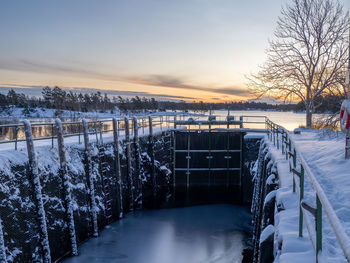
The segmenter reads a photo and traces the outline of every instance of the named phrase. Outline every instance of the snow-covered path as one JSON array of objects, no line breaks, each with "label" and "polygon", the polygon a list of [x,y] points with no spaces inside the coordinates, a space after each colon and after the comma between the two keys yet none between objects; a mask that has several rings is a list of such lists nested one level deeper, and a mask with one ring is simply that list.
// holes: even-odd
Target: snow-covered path
[{"label": "snow-covered path", "polygon": [[[294,134],[292,136],[297,148],[306,161],[327,196],[343,226],[348,236],[350,236],[350,160],[344,160],[345,136],[341,133],[323,130],[319,131],[315,130],[302,130],[300,135]],[[333,262],[346,262],[342,255],[343,254],[328,221],[324,215],[323,220],[323,235],[324,249],[323,254],[332,257]],[[310,190],[312,189],[305,179],[306,187],[306,199],[310,199],[314,201],[313,195]]]}]

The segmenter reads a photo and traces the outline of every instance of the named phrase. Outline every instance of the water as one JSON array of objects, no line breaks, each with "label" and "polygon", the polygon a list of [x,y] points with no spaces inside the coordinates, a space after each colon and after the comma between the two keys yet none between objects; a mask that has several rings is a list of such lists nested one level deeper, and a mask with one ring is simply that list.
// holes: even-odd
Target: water
[{"label": "water", "polygon": [[90,239],[79,247],[79,256],[70,258],[63,261],[67,263],[106,262],[139,263],[228,263],[240,263],[242,259],[242,251],[246,245],[247,239],[251,232],[249,208],[223,204],[170,209],[143,211],[139,211],[127,214],[125,218],[112,224],[100,233],[100,237]]},{"label": "water", "polygon": [[[304,113],[287,112],[271,111],[265,111],[258,110],[254,111],[230,111],[230,115],[239,116],[265,116],[274,122],[284,127],[289,130],[293,130],[298,127],[306,125],[306,114]],[[212,115],[223,116],[227,116],[227,111],[221,110],[215,110],[217,111],[212,111]],[[313,121],[325,115],[323,114],[313,114]],[[263,128],[263,125],[251,125],[247,127]],[[253,121],[256,120],[260,120],[257,118],[246,118]]]}]

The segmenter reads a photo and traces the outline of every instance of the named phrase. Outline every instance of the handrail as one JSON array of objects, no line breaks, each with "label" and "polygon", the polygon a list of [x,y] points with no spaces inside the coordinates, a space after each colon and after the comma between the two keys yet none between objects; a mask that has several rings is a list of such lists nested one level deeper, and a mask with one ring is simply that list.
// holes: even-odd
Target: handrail
[{"label": "handrail", "polygon": [[[164,127],[170,128],[172,126],[176,129],[175,116],[179,116],[184,120],[185,117],[189,118],[190,117],[197,119],[201,117],[209,117],[196,114],[185,113],[187,114],[162,115],[136,115],[135,119],[140,120],[139,129],[145,132],[145,127],[149,127],[148,116],[153,117],[152,126],[159,127],[162,131]],[[24,125],[21,123],[15,124],[1,124],[0,129],[4,128],[8,128],[12,134],[11,138],[6,140],[0,140],[0,144],[13,143],[16,151],[17,149],[17,144],[24,141]],[[87,121],[90,130],[89,134],[96,134],[96,138],[98,141],[98,134],[101,140],[103,134],[113,131],[108,126],[112,126],[112,119],[107,119],[103,119],[91,120]],[[32,129],[40,127],[49,127],[38,137],[33,137],[33,141],[51,139],[51,145],[54,146],[54,140],[56,137],[54,128],[56,124],[53,122],[49,122],[43,123],[41,122],[31,123]],[[81,121],[69,121],[61,123],[64,128],[70,125],[70,131],[62,136],[69,137],[78,136],[80,145],[81,141],[81,137],[83,134]],[[249,124],[265,124],[265,122],[260,121],[243,121],[241,127],[242,129],[244,123]],[[245,118],[264,118],[266,121],[266,116],[239,116],[241,121]],[[116,118],[118,123],[123,123],[125,117],[117,116]],[[128,117],[130,122],[130,127],[131,135],[133,132],[132,118]],[[124,130],[124,125],[118,127],[119,130]],[[224,118],[227,116],[217,116],[220,118]],[[238,125],[234,123],[230,123],[230,125]],[[213,123],[213,125],[222,125]],[[189,124],[189,129],[191,128],[191,124]]]},{"label": "handrail", "polygon": [[[290,132],[283,127],[267,119],[266,121],[266,125],[269,132],[269,137],[279,149],[279,138],[278,134],[281,133],[282,135],[281,141],[282,145],[282,152],[286,150],[286,158],[290,158],[293,157],[293,169],[296,169],[296,159],[300,164],[301,170],[303,170],[303,174],[305,174],[316,194],[316,248],[314,247],[316,251],[316,256],[318,257],[319,252],[322,251],[322,211],[324,211],[339,244],[347,261],[350,262],[350,237],[346,234],[345,230],[335,212],[323,189],[317,180],[315,176],[298,147],[290,135]],[[299,216],[299,236],[302,236],[303,220],[304,216],[306,220],[308,220],[302,211],[306,209],[302,205],[303,200],[304,182],[304,177],[300,177],[300,180],[298,192],[300,197],[299,202],[300,211]],[[310,233],[310,228],[308,225],[307,229],[312,243],[315,243],[312,239],[313,233]],[[294,192],[296,187],[294,175],[293,176],[293,188]],[[287,153],[287,146],[289,150],[289,156]]]}]

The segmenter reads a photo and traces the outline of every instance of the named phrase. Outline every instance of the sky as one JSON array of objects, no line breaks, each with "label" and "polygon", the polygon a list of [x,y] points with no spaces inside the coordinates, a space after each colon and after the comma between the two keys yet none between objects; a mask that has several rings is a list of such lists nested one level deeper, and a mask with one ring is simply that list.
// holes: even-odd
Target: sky
[{"label": "sky", "polygon": [[[147,0],[55,0],[49,1],[45,0],[2,0],[0,4],[0,93],[14,87],[30,95],[39,95],[42,86],[54,86],[86,92],[98,89],[111,95],[155,97],[159,99],[220,102],[236,100],[245,100],[251,98],[246,86],[246,76],[256,71],[266,58],[264,51],[268,45],[268,39],[272,37],[281,8],[288,0]],[[346,9],[350,9],[350,0],[341,0]]]}]

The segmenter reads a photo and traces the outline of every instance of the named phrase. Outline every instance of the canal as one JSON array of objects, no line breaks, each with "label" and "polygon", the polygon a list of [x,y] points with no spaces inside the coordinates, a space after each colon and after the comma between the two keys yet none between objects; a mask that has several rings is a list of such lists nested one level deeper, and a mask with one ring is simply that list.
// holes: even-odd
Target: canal
[{"label": "canal", "polygon": [[250,225],[251,217],[248,207],[225,204],[208,205],[156,210],[147,210],[132,212],[126,215],[124,219],[118,221],[108,226],[101,232],[99,238],[92,238],[79,246],[79,256],[68,258],[62,261],[66,263],[109,262],[136,263],[214,263],[238,263],[242,262],[242,252],[249,244],[252,230]]}]

